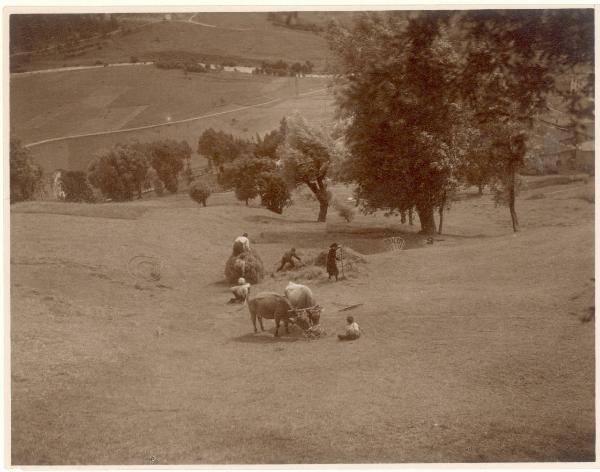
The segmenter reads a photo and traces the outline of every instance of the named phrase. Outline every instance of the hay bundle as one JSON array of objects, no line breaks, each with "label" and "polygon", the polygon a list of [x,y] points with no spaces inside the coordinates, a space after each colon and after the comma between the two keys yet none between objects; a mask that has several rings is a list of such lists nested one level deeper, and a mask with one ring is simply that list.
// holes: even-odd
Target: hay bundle
[{"label": "hay bundle", "polygon": [[263,263],[257,252],[252,248],[245,252],[237,252],[235,247],[234,250],[226,262],[225,271],[225,275],[229,283],[236,284],[240,277],[244,277],[246,281],[252,284],[259,283],[264,277],[264,268]]}]

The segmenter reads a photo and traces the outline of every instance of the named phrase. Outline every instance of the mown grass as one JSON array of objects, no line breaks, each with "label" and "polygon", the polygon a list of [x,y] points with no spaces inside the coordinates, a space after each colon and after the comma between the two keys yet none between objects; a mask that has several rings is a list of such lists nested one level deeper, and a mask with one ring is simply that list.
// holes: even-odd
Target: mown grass
[{"label": "mown grass", "polygon": [[[11,387],[12,463],[17,464],[143,464],[352,463],[514,461],[592,461],[595,453],[594,380],[594,319],[582,324],[578,315],[588,313],[593,294],[594,211],[592,205],[577,199],[517,200],[522,231],[514,237],[507,209],[494,207],[489,196],[457,202],[445,218],[446,233],[432,247],[366,256],[368,270],[341,282],[308,281],[324,311],[320,320],[330,334],[343,330],[346,313],[340,307],[363,303],[351,312],[365,332],[359,341],[340,344],[333,335],[308,343],[296,332],[274,339],[272,323],[266,322],[267,333],[254,335],[246,309],[226,305],[230,295],[222,273],[234,237],[245,231],[266,265],[271,267],[291,245],[314,251],[327,249],[332,231],[348,228],[348,246],[378,228],[392,225],[408,237],[418,230],[381,215],[359,215],[349,224],[333,212],[326,225],[315,223],[317,206],[301,199],[281,216],[236,202],[231,194],[214,195],[205,209],[183,195],[128,204],[150,209],[135,220],[11,213]],[[164,260],[160,286],[136,281],[126,272],[127,260],[141,254]],[[282,292],[288,280],[269,277],[254,290]],[[334,195],[342,199],[347,189],[334,186]],[[268,230],[274,238],[260,238]]]}]

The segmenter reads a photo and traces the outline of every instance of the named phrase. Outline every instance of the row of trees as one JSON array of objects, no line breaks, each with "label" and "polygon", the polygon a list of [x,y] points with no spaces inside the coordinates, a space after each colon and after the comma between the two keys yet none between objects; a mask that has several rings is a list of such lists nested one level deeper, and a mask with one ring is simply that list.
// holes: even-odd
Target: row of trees
[{"label": "row of trees", "polygon": [[[416,207],[423,233],[435,232],[434,210],[439,209],[441,216],[451,194],[459,184],[492,185],[506,193],[514,231],[519,230],[515,202],[518,174],[530,149],[529,136],[535,116],[546,111],[549,95],[568,97],[558,86],[558,78],[579,66],[593,66],[593,10],[560,10],[455,11],[393,12],[359,14],[352,29],[332,24],[328,33],[329,43],[338,60],[337,100],[345,126],[344,135],[348,150],[341,174],[343,180],[357,184],[356,193],[366,212],[384,209],[393,213]],[[588,112],[580,95],[593,96],[593,77],[590,73],[590,79],[570,103],[572,114],[576,120]]]},{"label": "row of trees", "polygon": [[132,200],[136,195],[140,199],[145,185],[151,186],[161,195],[164,189],[171,193],[176,193],[179,185],[179,175],[183,173],[191,181],[190,159],[192,151],[188,143],[184,141],[164,140],[148,143],[139,143],[124,145],[118,145],[97,157],[89,166],[87,178],[90,184],[100,190],[104,196],[116,201]]},{"label": "row of trees", "polygon": [[278,168],[276,150],[283,138],[285,131],[285,121],[282,121],[280,128],[274,130],[261,137],[257,135],[255,140],[251,141],[235,137],[224,132],[208,129],[200,136],[198,144],[198,153],[206,156],[209,160],[209,166],[217,171],[219,184],[225,189],[234,190],[236,197],[247,204],[250,200],[260,196],[262,205],[272,211],[281,214],[284,208],[292,203],[290,191]]},{"label": "row of trees", "polygon": [[234,189],[238,199],[245,201],[260,196],[264,206],[279,213],[291,203],[290,190],[300,185],[307,185],[320,205],[317,221],[325,222],[331,197],[327,187],[328,178],[334,175],[343,153],[340,143],[335,141],[336,130],[320,129],[311,125],[297,113],[282,120],[279,127],[262,137],[258,136],[252,141],[244,140],[223,132],[210,129],[206,130],[199,139],[198,153],[206,156],[219,174],[219,181],[224,188]]}]

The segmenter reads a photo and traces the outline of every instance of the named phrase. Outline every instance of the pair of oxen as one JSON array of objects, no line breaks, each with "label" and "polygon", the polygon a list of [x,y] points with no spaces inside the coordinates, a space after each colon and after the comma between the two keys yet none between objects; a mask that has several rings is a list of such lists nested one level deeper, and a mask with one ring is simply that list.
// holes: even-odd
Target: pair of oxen
[{"label": "pair of oxen", "polygon": [[263,318],[268,319],[274,319],[276,328],[275,331],[275,336],[279,336],[279,329],[281,321],[284,322],[286,333],[289,333],[289,323],[295,324],[306,332],[311,326],[319,325],[320,315],[322,309],[316,302],[311,290],[307,286],[290,282],[286,288],[284,296],[274,292],[263,292],[259,293],[254,297],[247,300],[249,310],[255,333],[258,333],[256,322],[258,320],[262,331],[264,331]]}]

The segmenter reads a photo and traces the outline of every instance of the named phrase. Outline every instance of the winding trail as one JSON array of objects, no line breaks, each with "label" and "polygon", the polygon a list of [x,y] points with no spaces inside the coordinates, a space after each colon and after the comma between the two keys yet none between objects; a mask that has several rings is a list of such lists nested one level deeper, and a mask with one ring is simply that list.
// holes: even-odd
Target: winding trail
[{"label": "winding trail", "polygon": [[[263,106],[291,99],[289,97],[273,99],[253,105],[248,105],[225,111],[207,114],[175,121],[171,121],[155,124],[123,129],[88,133],[51,138],[27,144],[23,147],[29,148],[53,142],[61,141],[86,137],[124,133],[180,124],[191,122],[241,111],[253,108],[257,108]],[[327,90],[327,88],[322,88],[299,94],[296,96],[305,96],[322,92]]]}]

